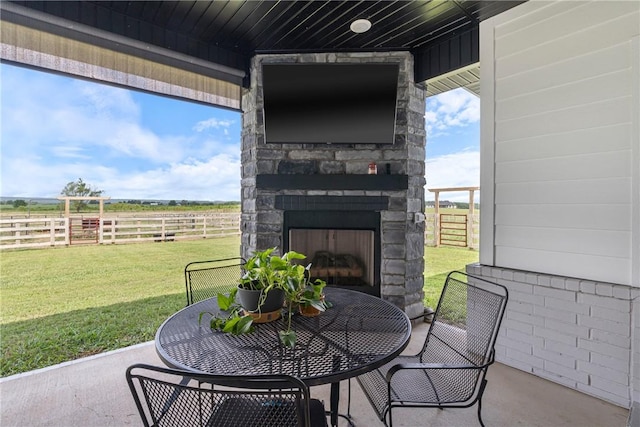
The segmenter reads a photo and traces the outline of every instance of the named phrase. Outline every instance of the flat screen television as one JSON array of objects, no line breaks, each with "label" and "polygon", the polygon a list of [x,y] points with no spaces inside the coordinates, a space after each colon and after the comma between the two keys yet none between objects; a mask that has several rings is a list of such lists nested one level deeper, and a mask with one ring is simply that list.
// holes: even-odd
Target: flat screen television
[{"label": "flat screen television", "polygon": [[266,143],[329,144],[393,144],[396,118],[396,104],[399,68],[398,64],[266,64],[262,64],[265,136]]}]

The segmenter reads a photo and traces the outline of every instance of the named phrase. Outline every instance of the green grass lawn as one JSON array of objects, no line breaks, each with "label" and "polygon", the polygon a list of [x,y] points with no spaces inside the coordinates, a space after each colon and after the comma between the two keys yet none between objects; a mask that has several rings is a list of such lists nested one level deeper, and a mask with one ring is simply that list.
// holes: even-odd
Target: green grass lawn
[{"label": "green grass lawn", "polygon": [[[81,357],[152,340],[159,325],[169,316],[186,304],[183,272],[184,266],[191,261],[231,257],[239,255],[240,237],[171,242],[97,246],[73,246],[62,248],[10,251],[0,252],[0,346],[2,356],[0,360],[0,377],[48,366]],[[435,307],[447,272],[477,261],[479,253],[465,248],[426,248],[425,291],[425,304]]]},{"label": "green grass lawn", "polygon": [[0,290],[0,342],[2,357],[0,361],[0,375],[4,376],[35,369],[77,358],[119,348],[153,339],[156,330],[168,316],[186,305],[183,271],[184,267],[190,261],[230,257],[239,255],[240,237],[225,238],[187,241],[100,246],[73,246],[62,248],[0,252],[1,279]]},{"label": "green grass lawn", "polygon": [[478,251],[465,248],[461,248],[441,246],[437,248],[433,247],[425,247],[425,284],[424,288],[425,296],[424,300],[425,305],[435,309],[447,275],[451,270],[459,270],[464,272],[466,265],[478,262],[479,258]]}]

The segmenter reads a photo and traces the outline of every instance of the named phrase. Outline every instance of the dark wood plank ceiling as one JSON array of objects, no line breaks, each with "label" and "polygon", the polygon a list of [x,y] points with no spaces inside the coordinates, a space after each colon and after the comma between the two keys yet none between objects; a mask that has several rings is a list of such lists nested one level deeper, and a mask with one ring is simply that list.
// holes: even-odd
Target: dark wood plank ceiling
[{"label": "dark wood plank ceiling", "polygon": [[[216,63],[248,71],[249,58],[257,53],[308,52],[330,51],[409,50],[416,55],[417,80],[424,80],[439,72],[446,72],[448,68],[467,65],[477,59],[477,32],[479,22],[517,5],[523,1],[477,1],[455,0],[407,1],[227,1],[15,1],[14,3],[61,18]],[[373,24],[371,30],[362,34],[356,34],[349,30],[350,22],[360,18],[369,19]],[[459,58],[444,58],[456,54]]]}]

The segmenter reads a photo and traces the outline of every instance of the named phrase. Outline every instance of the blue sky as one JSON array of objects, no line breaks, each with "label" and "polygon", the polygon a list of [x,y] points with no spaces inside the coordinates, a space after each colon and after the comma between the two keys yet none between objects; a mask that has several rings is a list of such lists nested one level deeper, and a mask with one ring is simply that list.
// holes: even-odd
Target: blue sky
[{"label": "blue sky", "polygon": [[[81,179],[115,199],[212,200],[240,200],[240,146],[241,118],[238,112],[139,92],[0,63],[0,195],[7,197],[56,197],[67,182]],[[427,128],[427,188],[473,186],[479,184],[479,99],[461,89],[427,99],[425,116]],[[442,194],[441,199],[468,201],[467,193]],[[426,200],[433,200],[432,193],[427,193]]]}]

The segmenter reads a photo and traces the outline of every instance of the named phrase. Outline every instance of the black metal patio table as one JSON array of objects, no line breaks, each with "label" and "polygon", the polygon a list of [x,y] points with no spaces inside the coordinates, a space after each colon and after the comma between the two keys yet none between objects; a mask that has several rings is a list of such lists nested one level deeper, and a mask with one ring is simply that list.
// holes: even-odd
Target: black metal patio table
[{"label": "black metal patio table", "polygon": [[200,312],[219,313],[216,298],[208,299],[189,306],[171,316],[161,325],[156,334],[155,343],[158,355],[168,366],[193,372],[222,374],[251,375],[281,373],[297,376],[309,386],[331,383],[331,425],[337,425],[339,393],[339,382],[378,368],[401,353],[408,344],[411,332],[411,324],[405,313],[393,304],[365,293],[328,286],[325,290],[326,298],[333,306],[317,317],[304,317],[298,314],[293,315],[292,328],[296,331],[297,341],[294,349],[289,349],[280,344],[278,331],[286,329],[286,316],[274,322],[255,325],[255,331],[244,335],[234,335],[211,330],[209,326],[210,314],[204,314],[199,324]]}]

